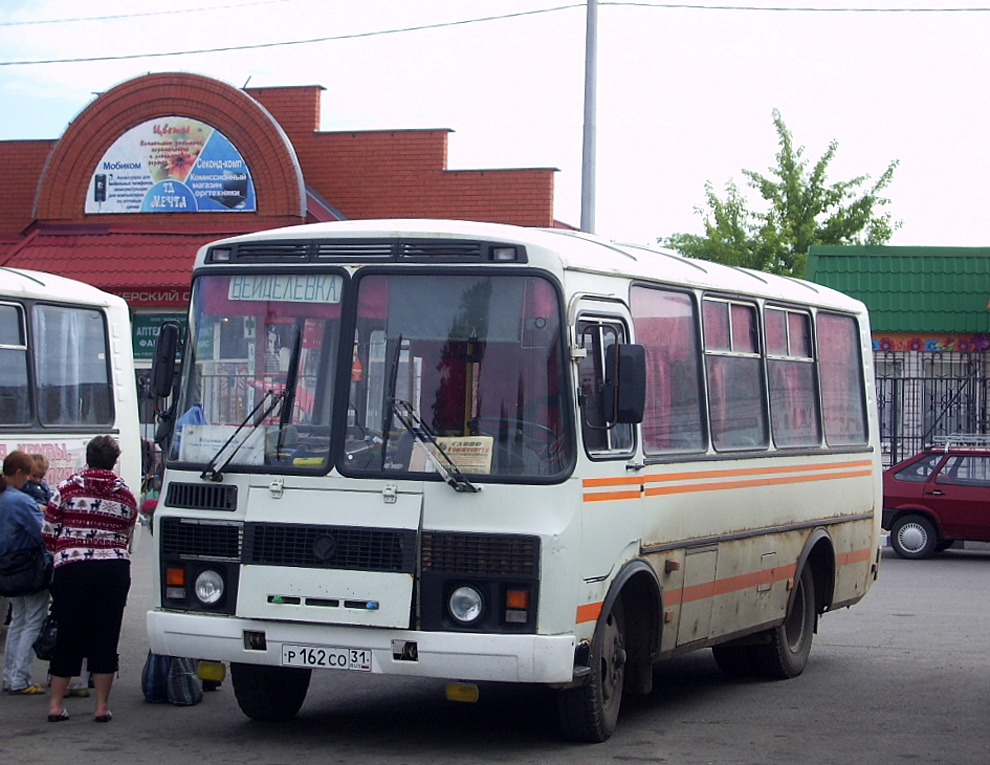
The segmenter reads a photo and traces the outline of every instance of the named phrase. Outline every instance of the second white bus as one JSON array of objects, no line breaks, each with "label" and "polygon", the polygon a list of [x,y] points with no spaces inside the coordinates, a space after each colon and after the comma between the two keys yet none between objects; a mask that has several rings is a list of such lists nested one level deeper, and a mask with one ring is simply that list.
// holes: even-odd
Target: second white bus
[{"label": "second white bus", "polygon": [[122,451],[117,470],[136,494],[141,487],[141,454],[129,311],[124,299],[75,280],[37,271],[0,267],[0,461],[13,449],[43,455],[50,461],[46,481],[53,487],[84,466],[86,445],[95,435],[112,435],[119,441]]},{"label": "second white bus", "polygon": [[[727,673],[786,679],[804,670],[820,615],[859,602],[877,576],[880,554],[880,463],[867,312],[861,303],[815,284],[683,258],[671,252],[617,245],[574,232],[443,221],[360,221],[295,227],[223,240],[203,248],[196,259],[187,342],[164,484],[156,516],[156,602],[147,619],[153,651],[229,661],[238,704],[251,719],[286,719],[301,709],[313,669],[543,684],[556,689],[562,730],[571,739],[602,742],[614,731],[623,693],[649,693],[654,661],[708,647]],[[169,369],[175,335],[166,329],[159,362]]]}]

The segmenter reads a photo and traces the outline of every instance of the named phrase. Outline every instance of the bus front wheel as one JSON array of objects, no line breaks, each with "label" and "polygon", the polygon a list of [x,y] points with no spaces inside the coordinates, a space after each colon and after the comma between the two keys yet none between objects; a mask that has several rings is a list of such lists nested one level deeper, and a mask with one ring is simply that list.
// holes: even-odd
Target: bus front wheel
[{"label": "bus front wheel", "polygon": [[603,742],[611,736],[615,729],[623,691],[627,657],[625,639],[624,622],[621,599],[617,599],[605,620],[600,625],[593,644],[591,659],[591,672],[587,683],[577,687],[558,691],[558,710],[561,729],[566,738],[577,741],[594,742]]},{"label": "bus front wheel", "polygon": [[282,721],[290,719],[296,715],[305,700],[311,676],[311,670],[237,663],[230,663],[231,678],[236,699],[243,713],[251,719],[261,721]]}]

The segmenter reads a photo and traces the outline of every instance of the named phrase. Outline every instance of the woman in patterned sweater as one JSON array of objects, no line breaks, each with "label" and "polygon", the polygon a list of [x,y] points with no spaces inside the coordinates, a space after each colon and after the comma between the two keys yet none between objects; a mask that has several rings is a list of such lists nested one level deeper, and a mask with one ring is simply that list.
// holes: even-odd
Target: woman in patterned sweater
[{"label": "woman in patterned sweater", "polygon": [[95,721],[108,723],[111,718],[108,702],[113,676],[118,667],[117,649],[124,608],[130,585],[129,543],[137,516],[137,501],[122,479],[112,472],[120,452],[117,442],[109,436],[98,436],[87,444],[87,468],[65,480],[57,487],[47,508],[42,533],[47,547],[54,556],[53,611],[58,620],[57,645],[49,668],[52,675],[49,722],[69,719],[62,703],[71,677],[80,673],[83,658],[88,659],[96,696]]}]

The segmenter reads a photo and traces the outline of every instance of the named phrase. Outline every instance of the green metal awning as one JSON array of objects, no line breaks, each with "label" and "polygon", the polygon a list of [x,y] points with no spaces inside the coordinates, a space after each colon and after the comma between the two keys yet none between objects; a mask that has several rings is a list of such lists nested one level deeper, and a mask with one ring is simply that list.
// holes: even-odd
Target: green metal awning
[{"label": "green metal awning", "polygon": [[990,331],[990,248],[866,246],[817,245],[809,249],[805,279],[839,290],[864,302],[870,310],[873,332],[919,332],[982,333]]}]

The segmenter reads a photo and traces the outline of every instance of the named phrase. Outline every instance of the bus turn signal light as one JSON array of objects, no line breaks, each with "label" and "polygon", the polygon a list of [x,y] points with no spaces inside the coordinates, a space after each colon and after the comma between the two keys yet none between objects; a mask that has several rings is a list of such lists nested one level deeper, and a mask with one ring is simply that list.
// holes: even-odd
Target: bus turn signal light
[{"label": "bus turn signal light", "polygon": [[526,610],[529,606],[529,590],[525,589],[510,589],[506,591],[506,607],[510,609]]}]

